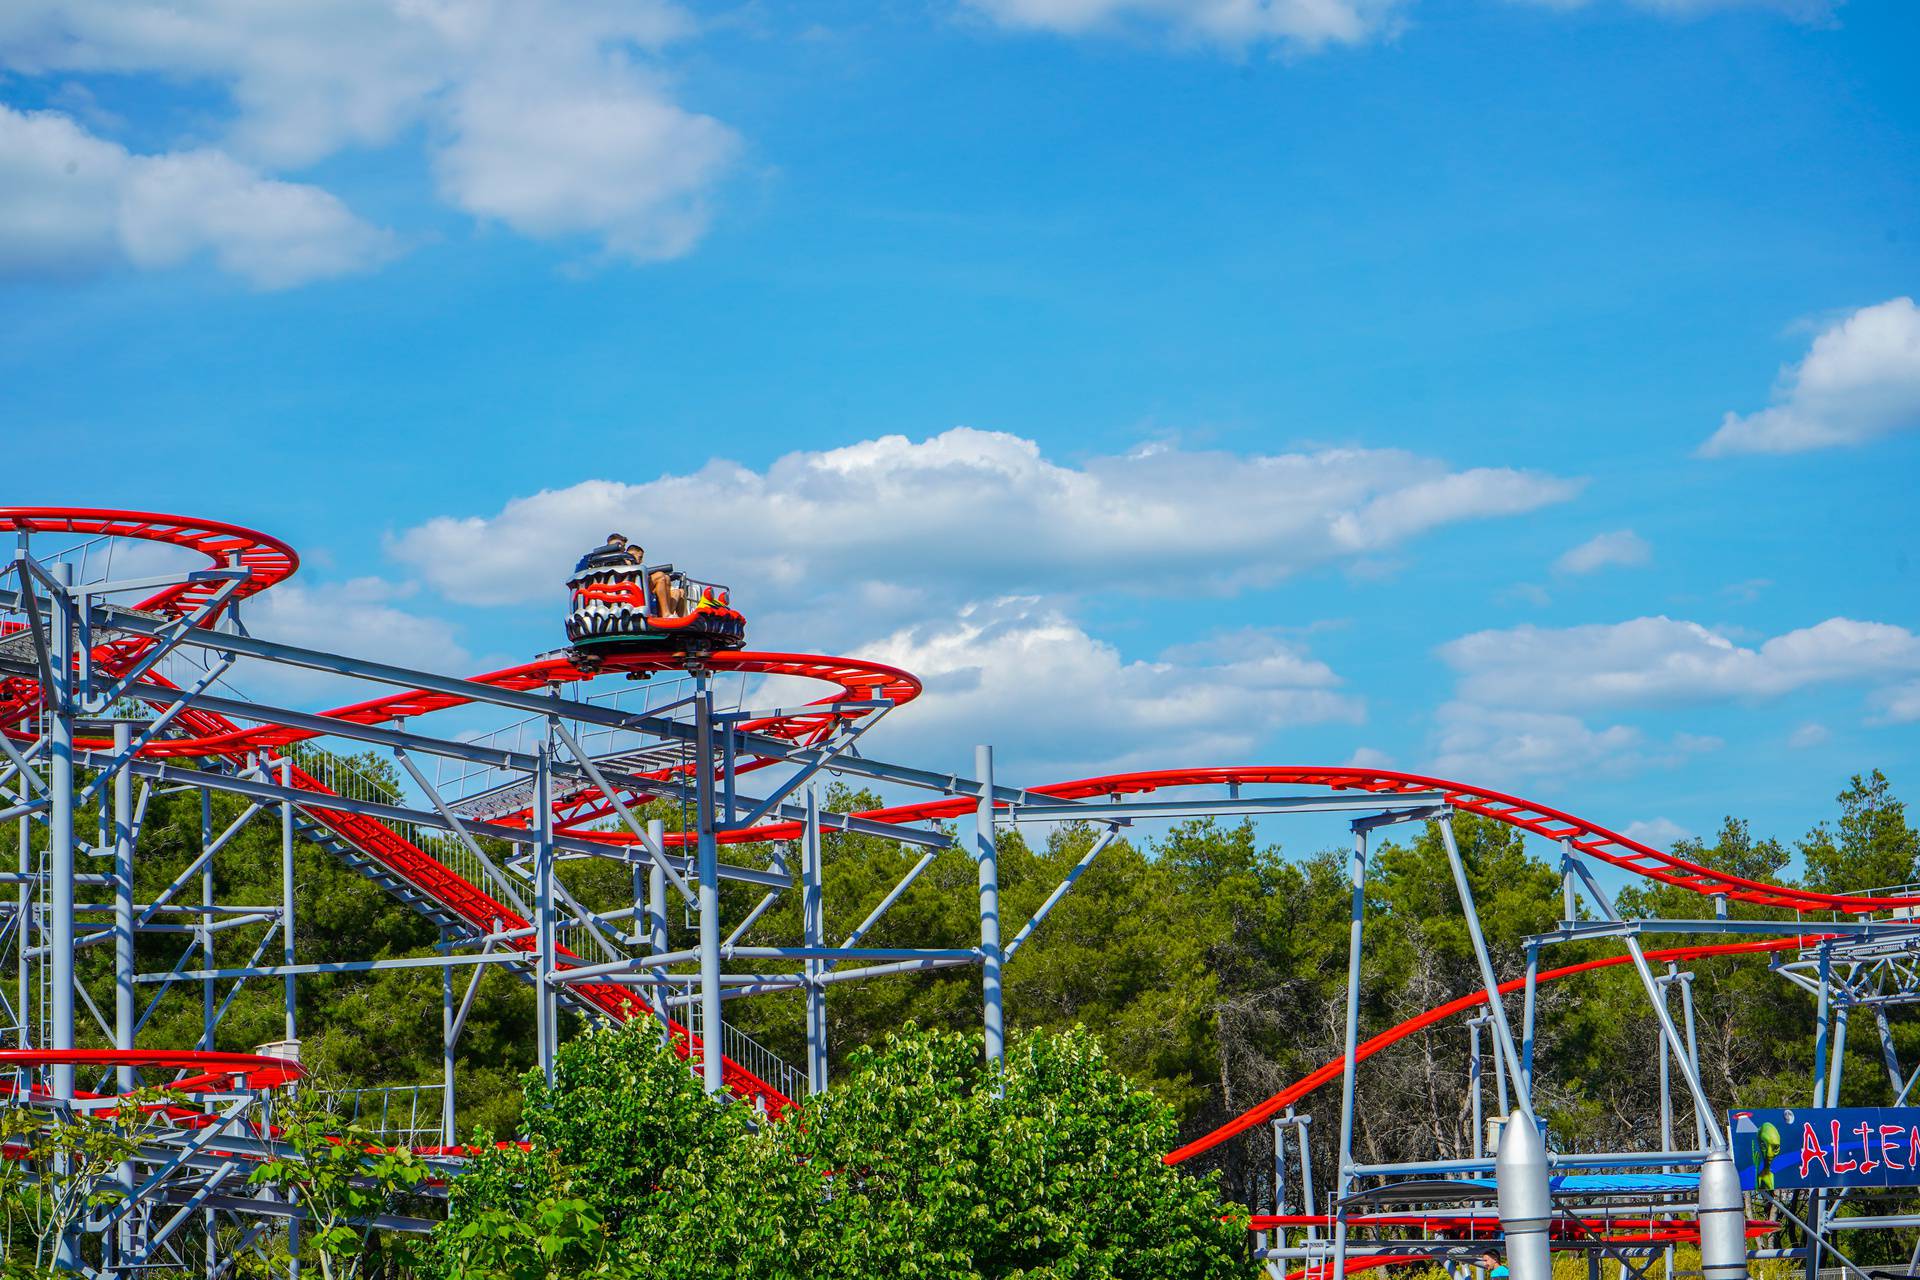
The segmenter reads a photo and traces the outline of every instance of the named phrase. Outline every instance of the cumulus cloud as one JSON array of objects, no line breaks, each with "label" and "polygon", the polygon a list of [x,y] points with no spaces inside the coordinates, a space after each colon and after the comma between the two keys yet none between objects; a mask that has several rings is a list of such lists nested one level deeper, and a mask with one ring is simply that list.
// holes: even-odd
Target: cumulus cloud
[{"label": "cumulus cloud", "polygon": [[1859,444],[1902,430],[1920,427],[1920,310],[1911,298],[1900,297],[1855,311],[1819,333],[1801,363],[1782,370],[1772,407],[1744,416],[1729,412],[1716,432],[1698,450],[1702,457],[1718,457],[1748,453],[1792,453],[1835,446]]},{"label": "cumulus cloud", "polygon": [[1364,702],[1343,690],[1336,672],[1295,644],[1263,632],[1246,632],[1208,644],[1171,649],[1150,660],[1127,660],[1113,645],[1092,636],[1060,609],[1035,597],[1010,597],[968,606],[949,620],[903,628],[861,649],[863,655],[916,672],[926,683],[926,695],[875,733],[889,753],[908,746],[918,757],[966,760],[974,742],[999,743],[1020,767],[1069,774],[1084,769],[1139,766],[1147,762],[1242,763],[1277,729],[1323,723],[1358,723],[1364,717]]},{"label": "cumulus cloud", "polygon": [[1879,691],[1872,700],[1875,711],[1875,722],[1885,724],[1906,724],[1920,722],[1920,681],[1912,681]]},{"label": "cumulus cloud", "polygon": [[1690,755],[1714,749],[1721,744],[1714,738],[1681,734],[1661,743],[1651,743],[1640,729],[1623,724],[1595,729],[1571,714],[1488,706],[1458,701],[1445,704],[1437,711],[1435,771],[1446,776],[1496,784],[1547,776],[1568,778],[1590,773],[1624,774],[1655,765],[1676,763]]},{"label": "cumulus cloud", "polygon": [[1815,684],[1880,678],[1920,669],[1920,637],[1900,626],[1837,617],[1747,647],[1699,623],[1654,616],[1624,622],[1557,629],[1527,626],[1469,634],[1440,647],[1440,657],[1460,675],[1460,695],[1476,703],[1558,709],[1776,697]]},{"label": "cumulus cloud", "polygon": [[[472,659],[448,621],[404,608],[404,603],[417,589],[372,576],[332,583],[302,584],[296,580],[282,583],[244,606],[243,612],[249,632],[261,638],[414,668],[460,672],[468,670]],[[243,661],[245,686],[252,687],[265,681],[276,695],[295,692],[307,697],[319,688],[340,686],[337,676]],[[357,692],[342,690],[341,699],[360,696]]]},{"label": "cumulus cloud", "polygon": [[153,74],[224,91],[232,109],[222,150],[256,167],[297,169],[349,147],[382,147],[418,130],[446,201],[466,212],[538,237],[581,236],[596,240],[608,255],[643,261],[686,252],[706,226],[706,198],[739,149],[737,136],[720,122],[676,106],[657,66],[663,47],[695,29],[684,10],[659,0],[516,3],[506,0],[447,0],[429,5],[382,0],[284,0],[255,6],[205,0],[128,5],[109,0],[18,0],[0,8],[0,67],[31,77],[65,73]]},{"label": "cumulus cloud", "polygon": [[[948,614],[956,603],[997,595],[1111,589],[1173,594],[1179,603],[1390,548],[1448,523],[1527,512],[1572,496],[1578,483],[1548,475],[1502,468],[1455,471],[1438,461],[1399,451],[1350,449],[1271,455],[1163,450],[1150,455],[1100,456],[1069,466],[1045,458],[1033,440],[959,427],[921,441],[891,435],[836,449],[789,453],[761,471],[718,460],[694,473],[641,481],[595,480],[514,499],[492,515],[441,516],[397,534],[390,550],[445,596],[465,603],[502,604],[550,598],[580,552],[614,528],[646,544],[650,555],[730,582],[750,610],[857,606],[864,612],[925,617],[929,601]],[[696,533],[700,561],[688,563]]]},{"label": "cumulus cloud", "polygon": [[1332,44],[1355,44],[1388,29],[1405,0],[967,0],[970,8],[1005,28],[1071,35],[1131,32],[1166,35],[1180,42],[1237,48],[1275,42],[1310,50]]},{"label": "cumulus cloud", "polygon": [[1578,575],[1590,573],[1603,568],[1636,566],[1647,563],[1651,555],[1651,546],[1630,529],[1600,534],[1566,551],[1553,564],[1557,573]]},{"label": "cumulus cloud", "polygon": [[173,267],[206,254],[222,269],[264,289],[283,288],[372,268],[393,254],[395,237],[357,218],[341,201],[319,187],[270,179],[216,149],[140,155],[90,133],[67,116],[52,112],[19,112],[0,105],[0,273],[37,274],[91,271],[119,262],[142,268]]}]

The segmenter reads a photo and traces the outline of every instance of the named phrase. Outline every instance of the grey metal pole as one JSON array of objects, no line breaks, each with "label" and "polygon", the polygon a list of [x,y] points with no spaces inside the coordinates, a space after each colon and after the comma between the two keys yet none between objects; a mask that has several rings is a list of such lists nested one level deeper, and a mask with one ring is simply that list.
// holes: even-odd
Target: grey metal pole
[{"label": "grey metal pole", "polygon": [[[112,784],[115,897],[115,1048],[124,1051],[132,1050],[136,1015],[134,935],[133,844],[132,832],[133,790],[131,769],[118,769]],[[113,725],[116,756],[131,747],[132,724],[122,721]],[[117,1087],[122,1094],[134,1091],[138,1084],[133,1066],[127,1065],[116,1068]]]},{"label": "grey metal pole", "polygon": [[[202,981],[203,1022],[198,1047],[203,1050],[213,1050],[215,1011],[215,980],[210,977]],[[201,912],[196,929],[201,961],[209,972],[217,967],[212,926],[213,914],[210,910]],[[204,789],[201,793],[201,850],[204,854],[213,843],[212,792]],[[210,908],[213,898],[213,857],[207,857],[202,870],[202,905]]]},{"label": "grey metal pole", "polygon": [[[669,948],[666,908],[666,879],[664,869],[656,859],[648,862],[646,919],[649,951],[651,955],[664,954]],[[663,1045],[671,1041],[665,1002],[666,987],[657,984],[652,989],[653,1004],[660,1026]],[[664,821],[654,817],[646,823],[647,838],[656,850],[664,849]]]},{"label": "grey metal pole", "polygon": [[[282,880],[281,925],[283,962],[290,967],[296,963],[295,898],[295,820],[293,804],[289,801],[281,803],[281,844]],[[298,1039],[296,979],[290,975],[284,979],[284,1037],[289,1043]],[[280,763],[281,785],[288,788],[292,786],[292,760],[283,758]]]},{"label": "grey metal pole", "polygon": [[1003,965],[993,790],[993,753],[990,745],[977,745],[975,752],[975,773],[983,787],[974,814],[974,854],[978,870],[980,929],[982,960],[983,1021],[986,1062],[1004,1067],[1005,1047],[1005,1027],[1002,980]]},{"label": "grey metal pole", "polygon": [[1334,1258],[1330,1276],[1344,1277],[1347,1242],[1346,1212],[1342,1204],[1348,1193],[1352,1160],[1353,1121],[1355,1104],[1360,985],[1368,838],[1365,828],[1354,826],[1354,847],[1350,862],[1352,890],[1343,1058],[1344,1062],[1341,1119],[1335,1190]]},{"label": "grey metal pole", "polygon": [[[116,771],[112,784],[112,830],[114,855],[115,1049],[132,1051],[136,1024],[134,924],[133,771],[123,767]],[[120,1218],[113,1235],[116,1251],[123,1262],[129,1257],[132,1240],[131,1216]],[[135,1166],[130,1160],[119,1165],[116,1178],[123,1199],[131,1199],[135,1186]],[[130,1094],[138,1087],[137,1073],[130,1064],[116,1067],[116,1086],[121,1095]],[[114,745],[116,759],[130,748],[133,735],[131,724],[123,720],[114,724]]]},{"label": "grey metal pole", "polygon": [[[1520,1074],[1520,1065],[1488,949],[1478,921],[1477,911],[1453,829],[1452,814],[1436,821],[1448,857],[1468,932],[1488,998],[1487,1012],[1492,1024],[1498,1070],[1503,1067],[1517,1079]],[[1522,1098],[1520,1109],[1531,1118],[1531,1099]]]},{"label": "grey metal pole", "polygon": [[1469,1076],[1471,1092],[1472,1137],[1470,1149],[1474,1158],[1479,1159],[1484,1155],[1483,1138],[1484,1129],[1483,1110],[1484,1089],[1480,1031],[1484,1018],[1475,1018],[1469,1022],[1470,1044]]},{"label": "grey metal pole", "polygon": [[[801,855],[803,882],[803,945],[812,948],[825,947],[822,851],[817,789],[809,784],[806,793],[806,814]],[[825,986],[819,980],[825,969],[825,961],[814,958],[806,960],[806,1023],[808,1058],[808,1086],[810,1094],[824,1092],[827,1086],[827,1063],[828,1055]]]},{"label": "grey metal pole", "polygon": [[1526,952],[1525,983],[1523,995],[1520,1091],[1530,1112],[1534,1094],[1533,1077],[1536,1035],[1537,989],[1539,961],[1539,948],[1537,943],[1529,943]]},{"label": "grey metal pole", "polygon": [[1826,1105],[1826,1080],[1828,1065],[1828,1037],[1831,961],[1830,944],[1822,942],[1819,947],[1818,966],[1818,986],[1816,994],[1816,1029],[1814,1055],[1814,1085],[1812,1106],[1818,1108]]},{"label": "grey metal pole", "polygon": [[[1660,1137],[1663,1151],[1674,1151],[1671,1087],[1671,1048],[1662,1040],[1658,1053],[1658,1073]],[[1657,983],[1660,1000],[1665,1003],[1673,968],[1670,964],[1668,975],[1660,978]],[[1666,1166],[1662,1172],[1672,1172],[1671,1166]]]},{"label": "grey metal pole", "polygon": [[695,699],[696,800],[700,995],[703,1085],[708,1093],[718,1093],[723,1087],[720,906],[715,816],[712,697],[705,675],[701,675]]},{"label": "grey metal pole", "polygon": [[554,992],[550,980],[555,954],[553,891],[553,843],[551,779],[551,742],[542,740],[537,753],[535,777],[534,850],[536,955],[535,959],[536,1031],[539,1066],[549,1087],[554,1083],[554,1060],[557,1047]]},{"label": "grey metal pole", "polygon": [[[32,987],[30,953],[35,941],[36,908],[33,876],[34,866],[31,836],[32,815],[23,813],[17,823],[17,870],[19,878],[16,897],[17,915],[16,962],[18,1035],[15,1048],[29,1048],[34,1038],[31,1010]],[[22,806],[30,801],[32,793],[27,770],[23,768],[18,779],[18,794]]]},{"label": "grey metal pole", "polygon": [[[49,692],[49,854],[50,932],[47,962],[50,967],[49,1002],[50,1020],[50,1047],[57,1050],[75,1048],[74,985],[75,899],[74,793],[72,677],[74,650],[69,598],[64,590],[72,581],[72,567],[61,562],[52,566],[54,579],[63,589],[49,611],[52,688]],[[69,1065],[52,1068],[53,1095],[70,1101],[74,1095],[74,1068]]]},{"label": "grey metal pole", "polygon": [[1839,1106],[1851,1007],[1850,1002],[1844,998],[1834,1003],[1834,1025],[1828,1071],[1828,1084],[1826,1094],[1829,1106]]},{"label": "grey metal pole", "polygon": [[[1699,1056],[1695,1012],[1691,990],[1693,974],[1688,972],[1679,975],[1687,1053],[1690,1064],[1696,1078],[1703,1078]],[[1694,1115],[1697,1147],[1705,1150],[1709,1145],[1709,1136],[1704,1117],[1697,1107]]]},{"label": "grey metal pole", "polygon": [[[442,1142],[451,1147],[457,1140],[455,1078],[455,1053],[454,1038],[455,1012],[452,968],[444,965],[441,970],[442,982],[442,1036],[443,1040],[442,1061]],[[449,939],[444,929],[442,933],[443,943]]]}]

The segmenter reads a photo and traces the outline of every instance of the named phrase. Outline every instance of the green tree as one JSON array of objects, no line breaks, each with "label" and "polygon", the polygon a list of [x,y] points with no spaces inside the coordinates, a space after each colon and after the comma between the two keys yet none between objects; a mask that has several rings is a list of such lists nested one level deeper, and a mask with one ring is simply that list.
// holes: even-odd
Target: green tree
[{"label": "green tree", "polygon": [[[530,1145],[486,1155],[454,1191],[449,1220],[435,1238],[438,1274],[511,1277],[632,1272],[667,1277],[976,1278],[1019,1277],[1203,1280],[1250,1275],[1243,1213],[1221,1202],[1213,1181],[1169,1168],[1158,1159],[1176,1141],[1173,1112],[1114,1069],[1085,1030],[1025,1036],[1011,1049],[1004,1072],[983,1066],[978,1037],[909,1028],[852,1054],[844,1078],[781,1125],[751,1126],[740,1108],[704,1096],[683,1065],[641,1027],[591,1032],[564,1047],[554,1090],[528,1081]],[[660,1149],[637,1154],[632,1144],[642,1134],[656,1135]],[[630,1174],[621,1163],[637,1156],[642,1166]]]},{"label": "green tree", "polygon": [[1877,768],[1867,775],[1853,775],[1847,788],[1835,798],[1841,807],[1837,833],[1823,822],[1815,826],[1799,845],[1810,886],[1828,892],[1844,892],[1911,883],[1916,878],[1916,861],[1920,859],[1920,834],[1906,822],[1906,805],[1893,795],[1890,782]]}]

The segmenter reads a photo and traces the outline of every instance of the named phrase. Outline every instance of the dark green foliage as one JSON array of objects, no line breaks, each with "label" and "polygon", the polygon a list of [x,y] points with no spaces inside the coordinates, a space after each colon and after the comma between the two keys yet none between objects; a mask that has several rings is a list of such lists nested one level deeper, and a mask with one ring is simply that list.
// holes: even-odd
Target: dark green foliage
[{"label": "dark green foliage", "polygon": [[[1160,1163],[1176,1134],[1172,1111],[1113,1069],[1085,1029],[1024,1037],[1011,1051],[1004,1075],[983,1068],[978,1037],[909,1028],[851,1056],[844,1080],[784,1123],[753,1130],[740,1111],[705,1097],[682,1064],[641,1027],[591,1033],[562,1048],[555,1089],[529,1079],[527,1125],[533,1148],[491,1153],[457,1186],[451,1217],[434,1242],[441,1275],[644,1274],[667,1277],[900,1277],[904,1280],[1018,1277],[1202,1280],[1250,1275],[1243,1218],[1230,1216],[1211,1183]],[[541,1222],[560,1224],[570,1235],[528,1229]]]}]

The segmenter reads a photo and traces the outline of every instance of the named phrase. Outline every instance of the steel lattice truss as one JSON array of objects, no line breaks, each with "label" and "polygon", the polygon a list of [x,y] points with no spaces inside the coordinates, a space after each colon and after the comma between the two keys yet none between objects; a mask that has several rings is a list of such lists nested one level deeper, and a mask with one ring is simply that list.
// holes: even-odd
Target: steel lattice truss
[{"label": "steel lattice truss", "polygon": [[[964,775],[876,758],[863,737],[922,688],[910,673],[859,659],[788,653],[620,654],[584,670],[564,653],[464,678],[265,640],[246,632],[246,602],[296,571],[297,555],[275,538],[210,520],[88,509],[0,508],[16,550],[0,576],[0,816],[15,822],[19,858],[0,912],[0,957],[12,957],[15,982],[0,992],[8,1114],[26,1118],[4,1152],[25,1180],[53,1173],[42,1140],[76,1115],[113,1112],[132,1147],[93,1177],[120,1194],[78,1211],[56,1242],[62,1266],[107,1276],[196,1257],[215,1275],[303,1222],[303,1206],[249,1186],[248,1172],[284,1150],[275,1111],[300,1083],[295,988],[305,976],[416,966],[442,973],[445,1079],[422,1096],[351,1099],[439,1170],[425,1200],[461,1167],[453,1132],[456,1047],[482,976],[497,969],[535,988],[537,1060],[551,1073],[562,1006],[601,1020],[654,1020],[713,1091],[779,1120],[798,1095],[827,1087],[826,1001],[834,984],[964,966],[980,969],[987,1053],[1004,1052],[1001,974],[1087,867],[1132,823],[1213,815],[1341,814],[1354,831],[1347,1048],[1337,1060],[1166,1159],[1177,1164],[1263,1125],[1274,1140],[1273,1211],[1254,1220],[1269,1268],[1320,1277],[1400,1262],[1466,1263],[1500,1224],[1485,1203],[1422,1202],[1420,1181],[1493,1172],[1481,1123],[1485,1043],[1502,1114],[1531,1121],[1537,987],[1607,965],[1634,966],[1661,1027],[1663,1151],[1553,1157],[1556,1169],[1697,1169],[1727,1142],[1700,1085],[1688,961],[1711,955],[1759,953],[1819,999],[1820,1098],[1837,1097],[1850,1010],[1872,1012],[1895,1099],[1914,1085],[1894,1054],[1889,1011],[1920,998],[1919,895],[1817,893],[1750,880],[1702,866],[1547,806],[1437,778],[1358,767],[1243,767],[1137,772],[1030,787],[998,783],[985,746]],[[1431,820],[1442,835],[1480,967],[1482,989],[1362,1042],[1357,1021],[1369,839],[1381,827]],[[1473,1159],[1369,1167],[1353,1159],[1354,1068],[1399,1041],[1462,1014],[1473,1045]],[[1497,820],[1558,845],[1567,889],[1561,927],[1528,941],[1526,974],[1502,980],[1492,967],[1449,819],[1458,810]],[[301,906],[293,874],[295,840],[316,844],[436,925],[444,946],[423,957],[294,963]],[[957,845],[978,863],[980,943],[966,949],[866,946],[863,940],[940,851]],[[1690,1191],[1555,1212],[1552,1245],[1611,1257],[1638,1275],[1661,1249],[1696,1237]],[[1090,823],[1100,836],[1031,919],[1003,934],[994,832],[1008,823]],[[825,934],[820,841],[827,830],[886,837],[922,855],[859,927],[837,942]],[[134,873],[148,798],[162,787],[241,797],[242,817],[215,831],[204,799],[200,855],[159,894],[136,902]],[[279,825],[283,884],[277,903],[217,902],[212,867],[246,823]],[[789,1066],[729,1025],[727,1001],[794,989],[806,995],[807,1062]],[[318,713],[248,700],[231,681],[266,667],[297,668],[379,688],[380,694]],[[249,1055],[213,1052],[221,1016],[247,982],[282,985],[286,1040]],[[1595,876],[1600,867],[1694,892],[1708,908],[1697,921],[1625,921]],[[608,913],[584,909],[553,873],[557,862],[589,856],[633,868],[633,906]],[[1315,1192],[1303,1102],[1340,1081],[1338,1185]],[[135,1047],[155,1007],[200,996],[204,1013],[197,1046]],[[801,897],[802,935],[789,946],[738,946],[748,926],[787,892]],[[851,815],[823,812],[817,786],[828,770],[900,799]],[[116,975],[114,1007],[98,1008],[74,974],[77,950],[110,947]],[[139,972],[135,937],[167,931],[188,946],[170,972]],[[381,752],[411,784],[403,797],[353,772],[340,752]],[[1612,958],[1541,968],[1553,945],[1601,936],[1625,948]],[[161,547],[181,564],[168,572],[114,576],[115,549]],[[678,898],[698,922],[698,946],[668,951],[666,913]],[[730,880],[765,891],[744,919],[722,920],[719,889]],[[1772,935],[1647,951],[1640,933]],[[1796,912],[1784,924],[1727,919],[1728,901]],[[1668,1098],[1691,1096],[1695,1132],[1676,1141]],[[664,799],[688,818],[673,832],[642,807]],[[99,839],[75,831],[75,814],[97,800]],[[265,928],[241,963],[227,934]],[[365,1227],[426,1230],[432,1219],[392,1217]],[[1519,996],[1521,1028],[1510,1026],[1506,996]],[[481,840],[515,850],[497,860]]]}]

